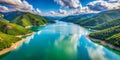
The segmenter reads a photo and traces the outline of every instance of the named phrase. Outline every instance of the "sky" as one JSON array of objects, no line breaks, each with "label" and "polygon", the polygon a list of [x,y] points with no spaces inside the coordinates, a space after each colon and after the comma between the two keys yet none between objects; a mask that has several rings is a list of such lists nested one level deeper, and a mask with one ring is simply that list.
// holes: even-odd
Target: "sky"
[{"label": "sky", "polygon": [[109,10],[120,9],[120,0],[0,0],[0,12],[8,12],[15,11],[30,12],[36,14],[47,16],[65,16],[79,14],[95,13],[97,13],[103,11]]}]

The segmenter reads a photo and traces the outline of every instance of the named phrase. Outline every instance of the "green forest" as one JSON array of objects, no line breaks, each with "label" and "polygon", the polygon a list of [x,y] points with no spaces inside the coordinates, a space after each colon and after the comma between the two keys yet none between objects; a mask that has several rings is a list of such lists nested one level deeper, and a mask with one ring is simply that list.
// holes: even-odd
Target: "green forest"
[{"label": "green forest", "polygon": [[94,32],[89,35],[90,37],[102,40],[105,40],[107,42],[114,44],[114,45],[119,47],[120,45],[120,39],[115,37],[120,37],[120,25],[106,29],[95,32]]},{"label": "green forest", "polygon": [[[0,50],[2,50],[6,48],[8,48],[14,43],[22,39],[22,37],[15,37],[20,35],[23,36],[27,34],[29,34],[33,32],[31,29],[25,28],[27,26],[32,26],[30,27],[34,26],[38,26],[47,24],[53,21],[49,21],[41,16],[26,12],[27,13],[23,12],[25,13],[21,12],[20,14],[12,14],[14,15],[12,18],[12,16],[9,18],[7,19],[14,19],[12,20],[8,20],[3,17],[1,13],[0,18]],[[8,16],[10,16],[9,13]]]}]

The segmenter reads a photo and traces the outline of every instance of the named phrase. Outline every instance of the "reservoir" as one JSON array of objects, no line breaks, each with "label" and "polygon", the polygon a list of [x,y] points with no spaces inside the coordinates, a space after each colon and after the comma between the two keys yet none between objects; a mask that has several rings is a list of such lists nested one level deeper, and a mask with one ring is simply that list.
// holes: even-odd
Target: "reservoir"
[{"label": "reservoir", "polygon": [[2,57],[0,60],[120,60],[120,55],[118,55],[104,47],[104,46],[99,45],[93,42],[86,37],[86,35],[90,33],[88,30],[78,25],[70,23],[62,22],[58,22],[54,24],[51,24],[47,25],[31,36],[27,37],[27,40],[20,45],[17,49],[12,51],[8,54]]}]

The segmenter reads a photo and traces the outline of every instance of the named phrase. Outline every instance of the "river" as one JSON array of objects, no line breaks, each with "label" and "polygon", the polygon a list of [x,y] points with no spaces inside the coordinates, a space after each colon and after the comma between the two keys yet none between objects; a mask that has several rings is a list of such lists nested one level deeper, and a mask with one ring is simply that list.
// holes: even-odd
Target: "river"
[{"label": "river", "polygon": [[63,22],[58,22],[54,24],[50,24],[44,27],[34,34],[31,36],[26,38],[28,39],[20,45],[21,46],[16,49],[17,50],[12,51],[8,54],[1,58],[0,60],[120,60],[120,56],[111,51],[104,47],[92,42],[85,36],[90,33],[89,31],[82,27],[75,24]]}]

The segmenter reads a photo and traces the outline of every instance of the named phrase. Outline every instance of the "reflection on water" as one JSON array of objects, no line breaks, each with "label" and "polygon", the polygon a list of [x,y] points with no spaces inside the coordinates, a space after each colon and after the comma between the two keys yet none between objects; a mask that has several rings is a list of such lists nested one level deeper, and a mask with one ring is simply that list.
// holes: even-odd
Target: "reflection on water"
[{"label": "reflection on water", "polygon": [[4,57],[3,58],[2,60],[119,60],[120,58],[120,56],[119,56],[103,47],[92,42],[87,38],[86,37],[85,35],[89,33],[90,32],[81,27],[77,25],[69,23],[62,22],[58,22],[58,23],[45,26],[41,31],[39,31],[33,35],[29,37],[28,37],[27,41],[24,42],[20,48],[11,52],[11,53]]}]

